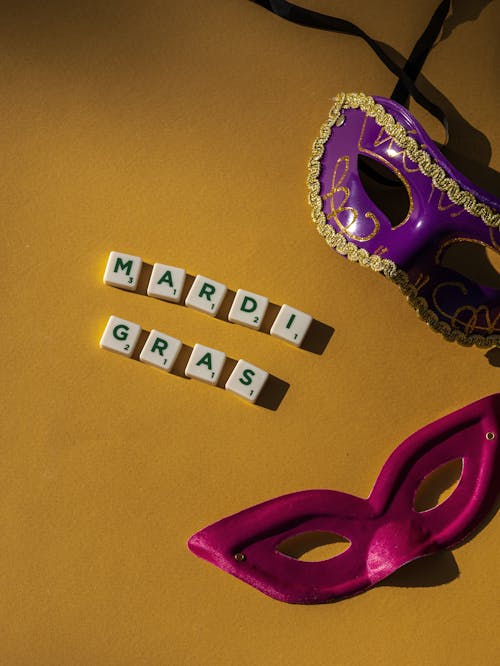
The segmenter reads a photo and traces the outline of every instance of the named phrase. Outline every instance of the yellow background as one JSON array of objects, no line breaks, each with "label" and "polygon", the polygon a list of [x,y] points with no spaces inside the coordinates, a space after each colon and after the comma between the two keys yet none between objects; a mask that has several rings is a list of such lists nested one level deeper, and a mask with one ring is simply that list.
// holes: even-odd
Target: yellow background
[{"label": "yellow background", "polygon": [[[18,2],[3,8],[1,86],[3,361],[1,432],[0,662],[6,666],[218,665],[363,664],[494,664],[498,653],[499,517],[453,555],[461,575],[443,583],[451,566],[447,555],[420,563],[413,572],[350,600],[314,607],[280,604],[187,552],[185,542],[193,532],[231,513],[286,492],[312,488],[333,488],[366,497],[384,461],[402,439],[431,421],[498,389],[498,371],[481,350],[450,345],[420,322],[391,283],[333,253],[315,231],[306,199],[305,177],[311,146],[338,90],[356,90],[389,96],[395,79],[357,38],[298,28],[243,0],[76,2]],[[172,264],[266,296],[275,304],[288,302],[336,330],[323,355],[316,355],[256,332],[171,304],[103,286],[102,275],[110,249]],[[277,411],[251,406],[224,391],[162,372],[99,349],[98,340],[110,313],[181,338],[188,345],[201,342],[258,365],[291,385]],[[424,74],[492,144],[491,167],[500,169],[498,58],[499,3],[488,4],[476,20],[461,23],[430,55]],[[437,2],[354,1],[350,3],[316,2],[313,6],[351,20],[407,56]],[[437,124],[412,107],[438,139]]]}]

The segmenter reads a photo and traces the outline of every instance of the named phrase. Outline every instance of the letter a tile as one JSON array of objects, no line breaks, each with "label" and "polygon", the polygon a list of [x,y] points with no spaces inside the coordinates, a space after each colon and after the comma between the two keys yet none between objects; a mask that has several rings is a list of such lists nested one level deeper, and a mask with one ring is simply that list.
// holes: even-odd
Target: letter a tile
[{"label": "letter a tile", "polygon": [[226,360],[226,354],[220,351],[199,344],[195,344],[187,365],[185,371],[185,375],[191,378],[195,378],[213,385],[217,384],[219,378]]},{"label": "letter a tile", "polygon": [[155,263],[152,272],[147,291],[148,296],[152,296],[161,299],[177,303],[180,301],[185,280],[186,272],[184,269],[158,263]]}]

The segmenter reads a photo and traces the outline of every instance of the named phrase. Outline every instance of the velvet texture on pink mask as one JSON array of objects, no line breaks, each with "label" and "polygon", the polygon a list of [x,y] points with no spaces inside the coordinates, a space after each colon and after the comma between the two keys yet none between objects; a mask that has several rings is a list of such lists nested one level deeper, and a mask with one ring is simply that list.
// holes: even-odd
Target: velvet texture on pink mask
[{"label": "velvet texture on pink mask", "polygon": [[[500,289],[483,284],[443,264],[443,256],[451,245],[465,242],[482,246],[496,253],[500,252],[500,201],[476,186],[452,166],[408,110],[393,100],[356,93],[340,94],[336,97],[328,118],[313,145],[313,152],[309,165],[308,187],[313,218],[319,232],[330,246],[349,259],[371,268],[395,282],[421,317],[435,330],[450,340],[481,347],[500,345]],[[406,192],[407,213],[395,222],[374,203],[362,181],[363,164],[383,167]],[[385,197],[395,196],[388,187]]]},{"label": "velvet texture on pink mask", "polygon": [[[385,578],[406,563],[444,548],[451,548],[465,539],[491,511],[500,491],[500,458],[499,449],[500,393],[473,403],[419,430],[402,443],[384,464],[368,500],[335,490],[312,490],[293,493],[268,501],[225,518],[190,537],[188,545],[193,553],[276,599],[291,603],[313,604],[336,600],[362,592]],[[350,542],[349,548],[336,557],[320,562],[305,562],[278,551],[280,544],[297,535],[317,531],[338,533]],[[439,467],[453,460],[462,460],[462,473],[458,485],[445,501],[426,511],[415,509],[415,498],[422,481]]]}]

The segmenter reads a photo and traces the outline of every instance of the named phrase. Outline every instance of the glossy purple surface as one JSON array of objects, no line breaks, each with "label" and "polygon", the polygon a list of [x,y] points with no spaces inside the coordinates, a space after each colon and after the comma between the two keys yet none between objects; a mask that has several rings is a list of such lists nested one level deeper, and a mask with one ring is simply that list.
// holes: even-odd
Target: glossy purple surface
[{"label": "glossy purple surface", "polygon": [[[340,127],[334,125],[321,160],[320,183],[324,214],[334,231],[342,234],[357,247],[391,260],[409,274],[410,281],[419,288],[419,294],[442,321],[468,335],[492,336],[500,333],[500,291],[477,283],[454,270],[441,266],[442,254],[451,243],[466,241],[476,243],[500,252],[500,231],[487,225],[464,208],[451,202],[446,194],[434,187],[433,183],[377,123],[373,118],[360,109],[347,109],[342,111],[345,121]],[[362,185],[358,170],[358,154],[389,168],[405,186],[410,202],[408,216],[395,227],[370,198]],[[431,156],[462,189],[472,193],[478,201],[486,204],[495,210],[500,210],[500,201],[477,187],[449,163],[413,116],[402,106],[386,98],[374,97]]]},{"label": "glossy purple surface", "polygon": [[[465,538],[491,510],[500,491],[500,459],[499,450],[500,393],[469,405],[423,428],[404,441],[391,455],[383,467],[368,499],[330,490],[309,490],[278,497],[223,519],[195,534],[187,543],[192,552],[276,599],[292,603],[322,603],[359,593],[388,576],[405,563],[443,548],[450,548]],[[351,543],[350,547],[338,556],[322,562],[304,562],[283,554],[276,549],[286,538],[310,531],[329,531],[347,538]],[[434,508],[424,512],[417,512],[414,507],[415,495],[423,479],[441,465],[454,459],[462,459],[463,468],[460,482],[449,498]]]}]

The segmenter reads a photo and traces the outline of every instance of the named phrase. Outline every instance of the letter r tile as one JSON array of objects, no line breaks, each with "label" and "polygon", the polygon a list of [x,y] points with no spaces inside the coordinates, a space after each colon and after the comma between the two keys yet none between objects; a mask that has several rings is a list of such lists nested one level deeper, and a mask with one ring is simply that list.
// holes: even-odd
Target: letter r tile
[{"label": "letter r tile", "polygon": [[146,342],[140,354],[140,360],[145,363],[153,365],[168,372],[170,372],[179,354],[183,343],[179,340],[159,331],[153,329],[150,333]]},{"label": "letter r tile", "polygon": [[197,275],[187,296],[185,302],[186,306],[199,310],[212,316],[216,315],[227,292],[227,287],[223,284],[205,277],[201,275]]},{"label": "letter r tile", "polygon": [[244,290],[238,289],[227,319],[231,322],[236,323],[255,329],[260,329],[269,302],[266,297]]}]

